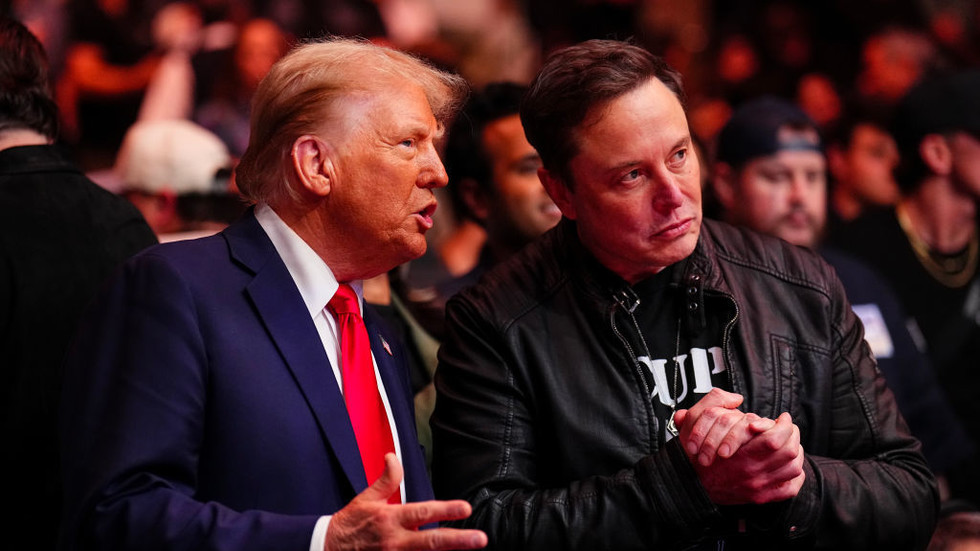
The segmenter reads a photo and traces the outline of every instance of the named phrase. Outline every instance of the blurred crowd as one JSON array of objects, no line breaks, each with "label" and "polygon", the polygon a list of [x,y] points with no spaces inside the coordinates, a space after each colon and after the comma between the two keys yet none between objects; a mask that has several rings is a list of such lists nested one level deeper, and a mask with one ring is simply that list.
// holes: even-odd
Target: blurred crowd
[{"label": "blurred crowd", "polygon": [[49,55],[62,115],[62,139],[76,147],[84,168],[94,170],[111,165],[125,129],[138,118],[190,118],[216,133],[237,157],[247,142],[247,102],[259,79],[292,42],[328,34],[360,36],[420,55],[458,72],[477,88],[494,81],[528,82],[550,50],[591,38],[630,38],[661,55],[684,75],[694,133],[708,147],[735,104],[764,92],[794,99],[829,133],[844,123],[853,110],[866,107],[887,110],[920,75],[935,69],[980,64],[980,6],[968,0],[873,0],[856,4],[839,0],[816,3],[789,0],[712,2],[708,0],[467,0],[184,0],[5,0],[5,8],[39,36]]},{"label": "blurred crowd", "polygon": [[[819,232],[846,243],[848,224],[877,209],[891,207],[916,190],[901,188],[894,175],[901,153],[891,129],[902,100],[913,86],[934,75],[980,68],[980,2],[965,0],[884,0],[807,2],[794,0],[0,0],[0,13],[21,20],[41,41],[48,53],[54,94],[60,114],[58,143],[91,179],[133,202],[161,241],[213,233],[240,215],[246,206],[235,196],[234,167],[248,145],[250,98],[268,69],[296,43],[327,35],[358,36],[412,53],[464,76],[483,105],[467,105],[466,118],[451,129],[444,161],[449,175],[426,256],[365,285],[365,298],[389,309],[384,312],[415,346],[413,382],[423,444],[434,394],[431,384],[446,298],[559,221],[560,214],[536,180],[540,160],[523,137],[517,112],[521,94],[551,51],[591,38],[629,39],[661,56],[684,76],[689,122],[703,165],[702,178],[709,197],[720,133],[741,105],[767,95],[793,104],[814,123],[827,170],[826,227]],[[971,438],[978,439],[975,419],[965,419],[977,388],[966,388],[967,397],[955,397],[956,380],[934,346],[929,360]],[[956,300],[971,301],[973,313],[980,311],[976,269],[976,231],[964,251],[943,251],[950,257],[967,256],[967,280],[941,285],[965,289]],[[977,500],[977,473],[964,474],[948,464],[954,485],[943,496]],[[720,216],[733,205],[718,197],[706,204],[707,214]],[[912,328],[912,338],[929,340],[932,327]],[[474,151],[483,147],[488,166],[473,166]],[[902,306],[915,317],[915,303],[898,289]],[[969,347],[951,359],[972,358],[972,371],[980,367]],[[492,165],[507,154],[510,169]],[[966,224],[977,226],[973,209]],[[965,467],[976,468],[975,452]]]},{"label": "blurred crowd", "polygon": [[[0,9],[25,23],[46,47],[61,115],[60,137],[81,167],[106,187],[119,191],[123,187],[114,168],[125,131],[138,120],[189,119],[221,138],[234,163],[248,144],[249,98],[267,69],[295,42],[331,34],[362,37],[414,53],[463,75],[476,90],[498,80],[527,84],[550,51],[588,38],[628,38],[660,55],[684,75],[692,131],[708,155],[717,134],[737,104],[766,93],[796,101],[826,135],[835,171],[848,170],[839,145],[857,135],[881,167],[895,159],[887,136],[873,133],[885,126],[891,108],[912,84],[928,72],[980,65],[980,4],[966,0],[874,0],[855,4],[846,2],[657,0],[273,0],[4,0]],[[859,209],[851,195],[880,204],[895,200],[896,190],[887,187],[835,193],[832,203],[845,219],[855,217]],[[454,223],[442,223],[430,236],[437,247],[452,236]],[[450,208],[439,213],[450,222]]]}]

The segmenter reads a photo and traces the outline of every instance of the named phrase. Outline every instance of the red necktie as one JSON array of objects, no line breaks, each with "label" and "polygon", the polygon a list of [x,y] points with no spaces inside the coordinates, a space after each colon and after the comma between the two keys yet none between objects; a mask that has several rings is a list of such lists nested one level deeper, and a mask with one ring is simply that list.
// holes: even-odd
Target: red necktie
[{"label": "red necktie", "polygon": [[[379,478],[384,468],[384,454],[395,451],[391,430],[377,384],[372,358],[369,337],[359,310],[358,298],[354,290],[347,284],[340,284],[339,289],[328,303],[328,307],[337,320],[340,338],[342,383],[345,400],[369,485]],[[398,491],[388,498],[390,503],[400,503],[400,496]]]}]

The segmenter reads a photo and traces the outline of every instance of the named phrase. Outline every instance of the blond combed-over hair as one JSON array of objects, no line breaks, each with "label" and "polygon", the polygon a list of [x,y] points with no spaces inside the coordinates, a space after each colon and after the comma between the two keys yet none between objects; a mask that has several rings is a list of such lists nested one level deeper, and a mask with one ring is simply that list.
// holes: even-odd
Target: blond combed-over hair
[{"label": "blond combed-over hair", "polygon": [[330,116],[337,100],[357,92],[372,91],[379,81],[402,80],[416,84],[423,89],[436,119],[441,126],[446,126],[458,110],[468,93],[468,86],[463,77],[437,69],[426,62],[403,52],[359,39],[329,38],[297,46],[274,65],[260,84],[252,100],[249,144],[236,169],[236,184],[245,198],[253,202],[275,203],[297,199],[296,192],[288,181],[291,150],[294,140],[306,134],[316,134]]}]

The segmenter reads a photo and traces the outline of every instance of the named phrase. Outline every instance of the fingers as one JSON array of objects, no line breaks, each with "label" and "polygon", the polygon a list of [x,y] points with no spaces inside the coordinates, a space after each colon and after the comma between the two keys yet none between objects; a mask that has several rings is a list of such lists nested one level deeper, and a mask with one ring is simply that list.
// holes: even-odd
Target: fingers
[{"label": "fingers", "polygon": [[419,531],[408,533],[403,544],[395,547],[408,550],[444,550],[467,549],[477,549],[485,547],[488,543],[488,539],[485,533],[479,530],[467,530],[444,528]]},{"label": "fingers", "polygon": [[[724,436],[717,448],[717,456],[724,458],[729,458],[744,444],[756,436],[772,428],[776,424],[773,420],[766,418],[762,418],[752,413],[748,413]],[[704,446],[702,446],[702,453],[704,453]]]},{"label": "fingers", "polygon": [[381,475],[377,480],[361,493],[359,497],[363,499],[386,501],[394,492],[399,491],[399,486],[403,476],[403,469],[394,452],[385,454],[385,466]]},{"label": "fingers", "polygon": [[440,501],[430,501],[406,504],[398,507],[398,514],[399,523],[404,527],[413,529],[426,524],[444,521],[459,520],[469,517],[472,511],[470,504],[462,500]]},{"label": "fingers", "polygon": [[679,409],[674,412],[674,422],[676,427],[682,428],[684,424],[686,419],[688,418],[689,410],[685,409]]},{"label": "fingers", "polygon": [[736,409],[742,403],[743,396],[714,388],[697,402],[691,409],[674,412],[674,424],[680,427],[680,438],[686,452],[692,461],[698,456],[704,441],[716,423],[721,423],[716,430],[724,431],[712,442],[710,455],[714,455],[714,450],[720,440],[724,435],[744,414]]},{"label": "fingers", "polygon": [[[751,456],[761,460],[778,461],[785,461],[795,457],[800,441],[799,429],[793,422],[789,413],[784,412],[776,420],[772,427],[762,433],[749,444],[745,445],[745,452]],[[785,454],[780,454],[775,452],[785,448]]]},{"label": "fingers", "polygon": [[739,394],[728,392],[714,387],[712,390],[698,401],[690,410],[689,414],[697,417],[703,410],[715,407],[729,409],[734,409],[741,405],[744,398]]}]

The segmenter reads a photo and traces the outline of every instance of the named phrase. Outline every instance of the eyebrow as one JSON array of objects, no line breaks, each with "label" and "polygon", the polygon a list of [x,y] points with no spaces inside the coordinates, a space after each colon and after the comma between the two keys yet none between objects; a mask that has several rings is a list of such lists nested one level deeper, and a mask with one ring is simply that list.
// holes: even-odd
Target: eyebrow
[{"label": "eyebrow", "polygon": [[[616,165],[609,168],[606,172],[614,172],[632,166],[643,163],[639,160],[630,160]],[[680,138],[671,146],[670,150],[672,151],[684,146],[690,146],[692,142],[690,135]]]}]

